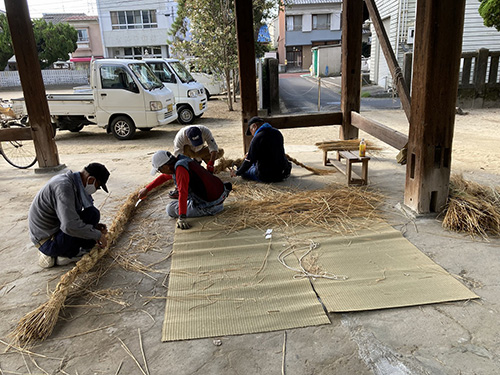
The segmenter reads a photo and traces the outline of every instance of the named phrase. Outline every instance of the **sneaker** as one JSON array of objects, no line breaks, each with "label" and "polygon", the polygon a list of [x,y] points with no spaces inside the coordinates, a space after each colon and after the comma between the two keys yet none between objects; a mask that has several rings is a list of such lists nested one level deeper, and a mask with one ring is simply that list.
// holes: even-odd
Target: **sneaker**
[{"label": "sneaker", "polygon": [[176,189],[169,192],[169,198],[174,199],[178,199],[179,195],[178,190]]},{"label": "sneaker", "polygon": [[71,263],[75,263],[79,261],[82,257],[80,256],[70,257],[72,258],[58,256],[56,260],[57,265],[62,266],[63,266],[67,265]]},{"label": "sneaker", "polygon": [[224,185],[225,189],[229,192],[232,191],[232,186],[231,182],[228,182],[224,183]]},{"label": "sneaker", "polygon": [[45,253],[39,252],[39,259],[38,263],[40,267],[45,268],[50,268],[54,266],[55,264],[56,259],[55,258],[44,254]]}]

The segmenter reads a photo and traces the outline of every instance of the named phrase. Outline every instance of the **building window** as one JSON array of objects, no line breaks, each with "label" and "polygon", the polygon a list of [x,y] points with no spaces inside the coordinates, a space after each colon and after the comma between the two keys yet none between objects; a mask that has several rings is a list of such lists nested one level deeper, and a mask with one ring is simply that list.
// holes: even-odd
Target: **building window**
[{"label": "building window", "polygon": [[317,14],[319,15],[314,15],[312,16],[313,20],[313,24],[312,29],[315,30],[329,30],[331,25],[331,19],[330,14]]},{"label": "building window", "polygon": [[302,15],[296,15],[294,16],[287,16],[286,19],[286,30],[289,31],[302,31]]},{"label": "building window", "polygon": [[115,58],[137,59],[141,59],[144,57],[158,58],[162,58],[161,46],[148,46],[146,47],[126,47],[124,48],[116,54]]},{"label": "building window", "polygon": [[86,29],[79,29],[77,30],[78,36],[77,42],[87,42],[89,41],[88,30]]},{"label": "building window", "polygon": [[136,10],[132,11],[114,11],[110,12],[111,21],[113,30],[122,29],[139,29],[156,28],[158,27],[157,23],[156,14],[156,10]]}]

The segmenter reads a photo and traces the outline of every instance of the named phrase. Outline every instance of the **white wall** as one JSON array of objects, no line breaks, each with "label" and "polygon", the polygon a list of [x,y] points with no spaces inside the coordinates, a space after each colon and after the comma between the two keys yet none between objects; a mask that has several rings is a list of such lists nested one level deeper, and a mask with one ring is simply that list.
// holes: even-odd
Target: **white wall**
[{"label": "white wall", "polygon": [[[167,46],[168,32],[175,17],[177,6],[177,2],[173,0],[138,0],[131,2],[127,1],[105,0],[97,0],[97,6],[104,47],[108,51],[114,47],[138,47],[153,46],[157,45],[162,47],[162,51],[167,51]],[[128,10],[156,10],[157,23],[158,27],[151,29],[139,29],[113,30],[110,15],[110,11],[126,11]]]}]

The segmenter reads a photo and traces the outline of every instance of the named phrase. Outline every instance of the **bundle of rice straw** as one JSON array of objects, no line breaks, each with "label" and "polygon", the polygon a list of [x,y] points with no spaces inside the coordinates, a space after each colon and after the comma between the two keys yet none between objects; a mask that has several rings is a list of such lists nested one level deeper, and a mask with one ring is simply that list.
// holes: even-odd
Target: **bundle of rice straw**
[{"label": "bundle of rice straw", "polygon": [[[349,140],[337,140],[318,142],[314,144],[320,149],[325,151],[348,150],[346,151],[358,150],[360,141],[359,139],[353,139]],[[366,144],[366,150],[373,151],[378,151],[383,149],[376,146],[370,141],[365,140]]]},{"label": "bundle of rice straw", "polygon": [[243,162],[243,159],[241,158],[235,160],[231,159],[227,159],[223,157],[219,159],[218,159],[214,169],[214,173],[217,174],[223,171],[228,170],[235,166],[239,168]]},{"label": "bundle of rice straw", "polygon": [[298,226],[310,226],[338,233],[354,233],[357,228],[365,227],[367,222],[378,219],[377,209],[383,201],[382,195],[362,187],[347,187],[343,185],[333,184],[325,188],[317,190],[297,190],[277,188],[277,186],[257,184],[249,182],[242,184],[235,184],[232,195],[236,197],[237,201],[228,203],[224,211],[216,217],[214,224],[224,226],[229,232],[250,227],[261,229],[272,228],[292,228]]},{"label": "bundle of rice straw", "polygon": [[486,239],[489,233],[493,235],[500,235],[500,190],[498,187],[494,188],[489,188],[474,182],[467,181],[460,175],[452,175],[450,179],[450,188],[448,202],[444,212],[443,227],[456,232],[465,232],[473,236],[479,235]]},{"label": "bundle of rice straw", "polygon": [[[94,247],[89,254],[84,255],[76,264],[74,268],[62,275],[60,280],[55,289],[50,296],[48,301],[23,317],[18,323],[16,327],[9,335],[15,342],[24,346],[30,346],[38,340],[44,340],[50,336],[57,322],[61,310],[64,306],[65,301],[68,295],[75,286],[75,281],[77,277],[86,273],[92,269],[98,262],[103,257],[108,253],[111,246],[115,244],[119,237],[123,232],[127,224],[134,212],[137,199],[138,191],[131,193],[116,215],[108,231],[107,237],[108,243],[105,248]],[[168,181],[164,186],[172,185],[172,181]]]}]

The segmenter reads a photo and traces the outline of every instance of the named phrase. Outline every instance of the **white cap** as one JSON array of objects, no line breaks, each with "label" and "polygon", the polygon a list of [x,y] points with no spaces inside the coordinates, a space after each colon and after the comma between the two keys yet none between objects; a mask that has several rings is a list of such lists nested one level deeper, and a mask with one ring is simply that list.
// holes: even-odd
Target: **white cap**
[{"label": "white cap", "polygon": [[174,157],[169,151],[165,151],[161,150],[156,152],[155,153],[152,158],[152,166],[151,175],[154,175],[159,172],[159,168],[168,163]]}]

